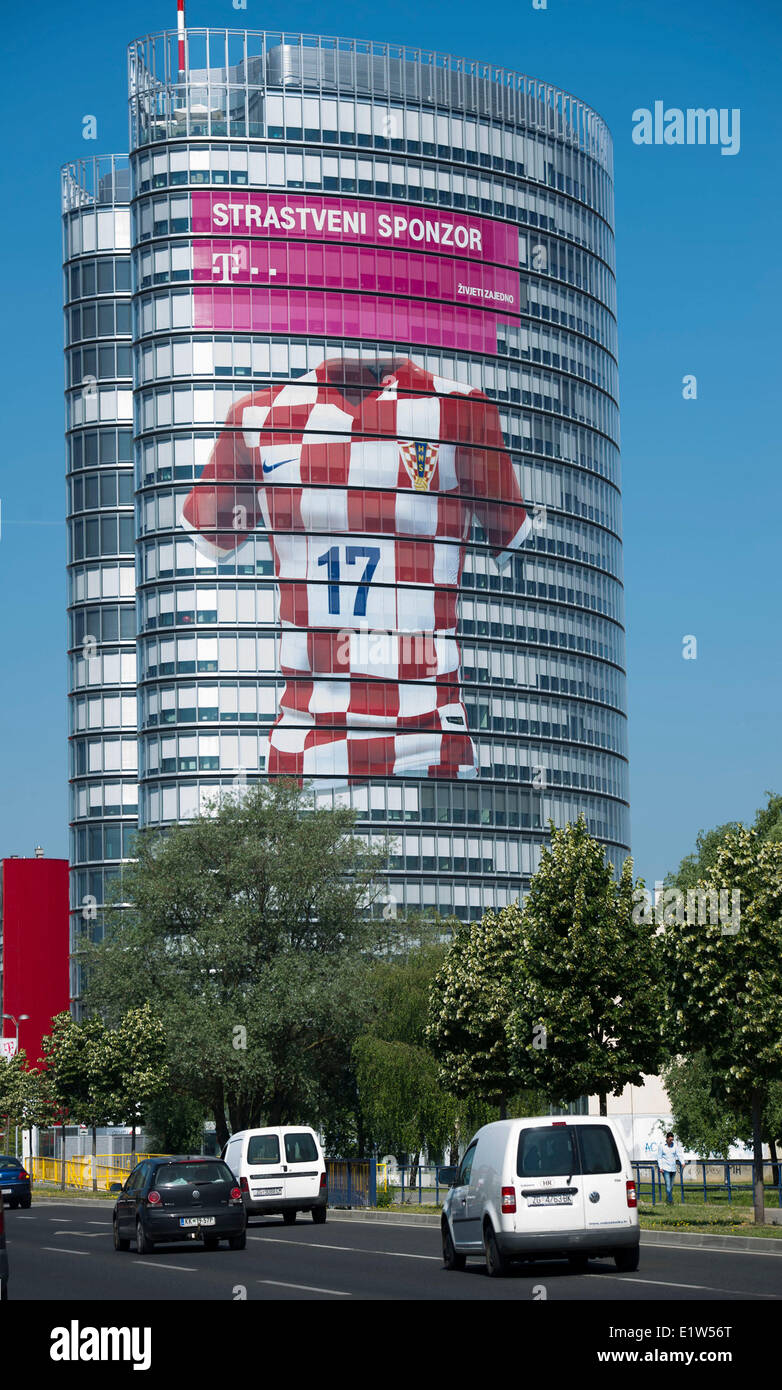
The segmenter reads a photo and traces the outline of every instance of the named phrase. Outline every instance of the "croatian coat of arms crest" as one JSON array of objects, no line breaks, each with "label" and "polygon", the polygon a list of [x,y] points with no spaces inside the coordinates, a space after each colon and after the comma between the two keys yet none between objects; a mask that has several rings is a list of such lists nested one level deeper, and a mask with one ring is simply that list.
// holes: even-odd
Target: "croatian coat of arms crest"
[{"label": "croatian coat of arms crest", "polygon": [[429,442],[404,441],[400,443],[400,453],[405,468],[416,490],[427,491],[437,464],[439,449],[439,445]]}]

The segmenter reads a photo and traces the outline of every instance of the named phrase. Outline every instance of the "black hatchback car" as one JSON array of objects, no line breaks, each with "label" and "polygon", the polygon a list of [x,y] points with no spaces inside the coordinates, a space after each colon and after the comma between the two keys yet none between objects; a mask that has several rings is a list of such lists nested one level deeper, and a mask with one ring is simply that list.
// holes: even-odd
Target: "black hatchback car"
[{"label": "black hatchback car", "polygon": [[156,1244],[202,1241],[206,1249],[216,1249],[221,1239],[226,1240],[233,1251],[246,1247],[246,1216],[240,1188],[227,1165],[219,1158],[173,1156],[142,1161],[131,1173],[123,1186],[114,1183],[110,1190],[117,1193],[113,1216],[114,1249],[127,1250],[134,1239],[138,1255],[150,1254]]},{"label": "black hatchback car", "polygon": [[4,1197],[6,1208],[18,1207],[27,1208],[31,1207],[31,1180],[28,1172],[21,1161],[14,1157],[0,1154],[0,1191]]}]

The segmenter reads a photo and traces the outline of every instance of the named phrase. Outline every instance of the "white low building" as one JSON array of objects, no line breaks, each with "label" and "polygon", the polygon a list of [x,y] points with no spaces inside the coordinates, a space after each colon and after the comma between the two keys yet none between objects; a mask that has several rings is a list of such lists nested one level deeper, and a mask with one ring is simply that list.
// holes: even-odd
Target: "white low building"
[{"label": "white low building", "polygon": [[[639,1162],[655,1162],[659,1143],[669,1129],[675,1130],[669,1097],[659,1076],[644,1076],[642,1086],[626,1086],[619,1096],[607,1096],[607,1114],[620,1125],[631,1160]],[[752,1161],[752,1149],[745,1145],[735,1145],[730,1149],[728,1157],[735,1162]],[[588,1114],[597,1116],[600,1112],[599,1096],[590,1096]],[[686,1159],[694,1159],[701,1156],[682,1145]],[[768,1152],[764,1146],[764,1156]]]}]

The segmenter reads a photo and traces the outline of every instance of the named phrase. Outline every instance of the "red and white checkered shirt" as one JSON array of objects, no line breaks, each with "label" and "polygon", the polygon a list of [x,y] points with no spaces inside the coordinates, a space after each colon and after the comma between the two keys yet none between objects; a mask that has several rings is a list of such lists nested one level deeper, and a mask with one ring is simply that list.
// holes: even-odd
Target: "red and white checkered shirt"
[{"label": "red and white checkered shirt", "polygon": [[472,516],[477,516],[500,567],[527,536],[531,525],[503,439],[498,410],[483,393],[429,373],[405,358],[371,365],[333,358],[296,382],[248,395],[233,405],[203,473],[184,504],[182,523],[212,556],[224,557],[259,527],[269,535],[278,582],[282,672],[288,680],[269,742],[268,773],[340,780],[388,775],[475,777],[476,759],[459,686],[460,657],[456,639],[458,591]]}]

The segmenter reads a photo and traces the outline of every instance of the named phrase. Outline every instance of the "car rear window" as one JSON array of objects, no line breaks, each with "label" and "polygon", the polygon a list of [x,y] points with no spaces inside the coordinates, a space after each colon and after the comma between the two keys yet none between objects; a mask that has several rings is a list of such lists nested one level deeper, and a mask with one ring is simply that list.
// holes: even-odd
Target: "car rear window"
[{"label": "car rear window", "polygon": [[613,1134],[608,1126],[600,1125],[585,1125],[575,1127],[581,1154],[581,1171],[585,1174],[597,1174],[621,1172],[621,1162]]},{"label": "car rear window", "polygon": [[221,1161],[210,1162],[174,1163],[160,1166],[155,1175],[155,1187],[200,1186],[208,1183],[225,1182],[235,1183],[234,1177],[227,1165]]},{"label": "car rear window", "polygon": [[22,1164],[16,1158],[10,1157],[0,1156],[0,1169],[7,1170],[5,1171],[14,1169],[19,1170],[22,1168]]},{"label": "car rear window", "polygon": [[517,1176],[528,1178],[555,1176],[570,1176],[578,1170],[578,1160],[573,1139],[573,1130],[566,1126],[560,1127],[549,1126],[523,1129],[519,1137],[517,1159]]},{"label": "car rear window", "polygon": [[284,1138],[286,1158],[288,1163],[313,1162],[318,1161],[318,1152],[316,1144],[311,1134],[304,1132],[286,1134]]},{"label": "car rear window", "polygon": [[607,1125],[564,1125],[525,1129],[521,1131],[518,1145],[517,1176],[528,1178],[573,1175],[577,1173],[594,1175],[621,1172],[621,1160],[612,1131]]},{"label": "car rear window", "polygon": [[253,1165],[280,1163],[280,1152],[278,1136],[274,1134],[263,1134],[254,1136],[249,1139],[247,1153],[247,1163]]}]

